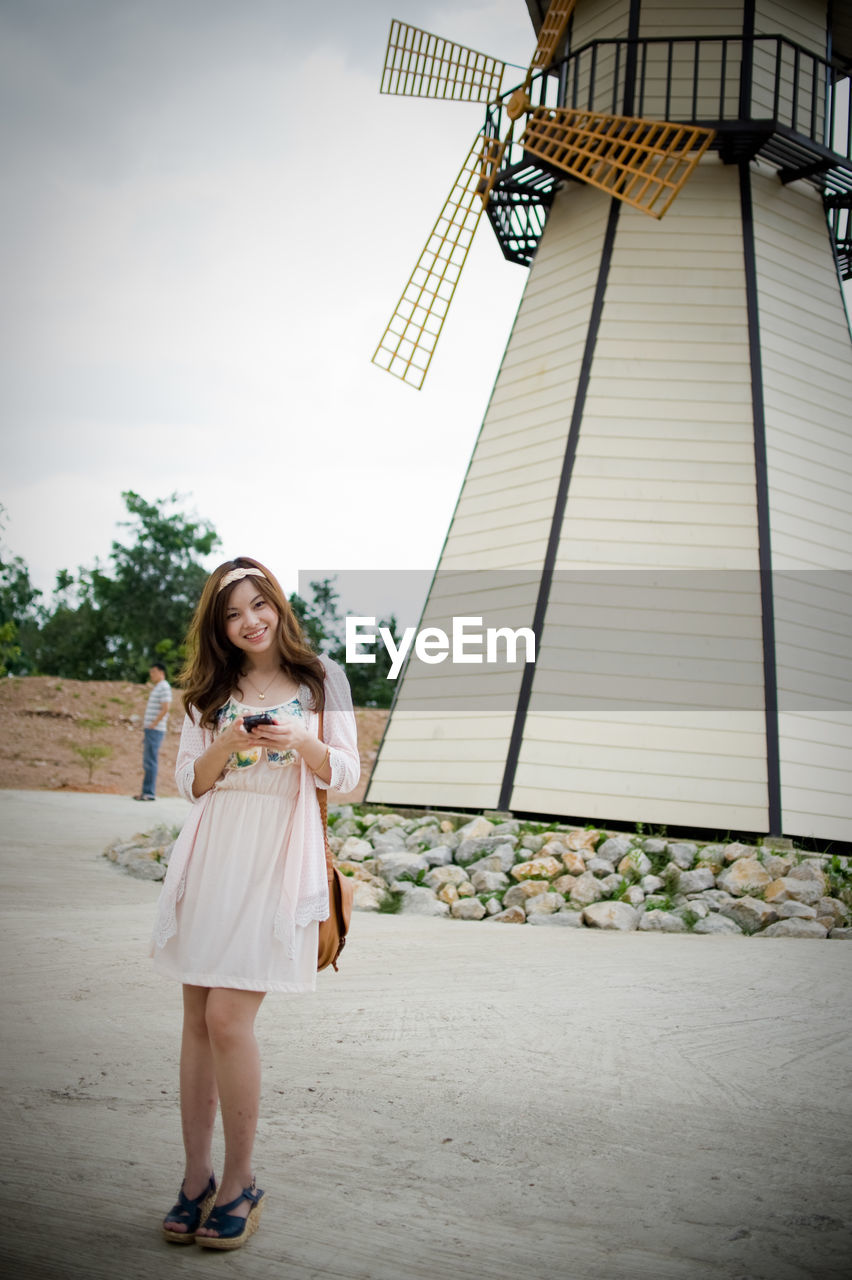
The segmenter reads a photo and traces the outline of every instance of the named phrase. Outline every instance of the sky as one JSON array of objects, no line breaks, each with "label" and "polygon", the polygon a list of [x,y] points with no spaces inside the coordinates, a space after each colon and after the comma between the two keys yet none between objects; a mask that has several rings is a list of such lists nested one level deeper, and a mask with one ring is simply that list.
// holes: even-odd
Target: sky
[{"label": "sky", "polygon": [[[105,560],[125,513],[120,492],[132,488],[149,501],[182,493],[186,510],[213,521],[223,543],[209,563],[247,553],[271,565],[288,591],[316,573],[427,570],[436,564],[528,273],[504,260],[484,218],[423,390],[416,391],[371,365],[371,355],[484,114],[477,105],[380,96],[378,87],[391,16],[524,65],[535,43],[524,0],[328,0],[321,6],[282,0],[0,0],[0,142],[6,195],[0,208],[0,404],[3,432],[3,543],[27,562],[36,585],[49,592],[58,570]],[[365,600],[345,604],[371,611]]]},{"label": "sky", "polygon": [[[527,274],[504,260],[484,218],[425,387],[417,392],[371,364],[371,355],[484,114],[479,106],[378,95],[390,19],[400,12],[389,0],[334,0],[321,6],[275,0],[5,0],[0,5],[0,124],[6,193],[0,213],[0,390],[3,420],[3,543],[27,562],[37,586],[50,591],[57,571],[105,558],[125,514],[120,492],[131,488],[150,501],[178,491],[187,509],[212,521],[223,542],[210,565],[243,552],[267,562],[291,591],[301,571],[432,569],[438,557]],[[471,0],[441,4],[407,0],[403,19],[515,61],[528,61],[535,39],[523,0]]]}]

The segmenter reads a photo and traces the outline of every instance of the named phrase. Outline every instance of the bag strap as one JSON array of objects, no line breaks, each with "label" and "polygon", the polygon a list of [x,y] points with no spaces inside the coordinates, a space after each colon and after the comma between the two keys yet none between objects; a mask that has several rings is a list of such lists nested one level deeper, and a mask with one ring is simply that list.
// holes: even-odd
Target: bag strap
[{"label": "bag strap", "polygon": [[[328,879],[331,883],[334,869],[328,838],[327,795],[327,788],[316,787],[316,793],[321,817]],[[323,741],[323,712],[319,711],[318,734],[319,740]]]}]

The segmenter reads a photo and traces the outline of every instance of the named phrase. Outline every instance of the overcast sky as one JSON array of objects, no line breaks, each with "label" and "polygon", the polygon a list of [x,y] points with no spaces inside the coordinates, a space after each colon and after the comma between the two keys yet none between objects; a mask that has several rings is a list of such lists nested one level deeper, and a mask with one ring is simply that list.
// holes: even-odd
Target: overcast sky
[{"label": "overcast sky", "polygon": [[436,562],[527,273],[504,262],[484,219],[425,390],[417,392],[372,366],[369,359],[483,116],[481,107],[380,96],[377,90],[391,15],[518,61],[527,60],[535,42],[523,0],[470,0],[448,3],[333,0],[322,5],[268,0],[6,0],[0,4],[0,123],[3,157],[0,370],[4,440],[5,545],[26,560],[39,587],[51,588],[56,571],[106,556],[123,512],[120,491],[131,487],[150,500],[179,490],[221,533],[223,557],[247,552],[265,560],[295,589],[298,569],[431,568]]},{"label": "overcast sky", "polygon": [[524,0],[331,0],[313,5],[292,0],[0,0],[0,131],[5,195],[0,210],[0,403],[4,436],[5,545],[28,562],[37,585],[50,590],[56,571],[105,557],[123,512],[120,491],[132,487],[150,501],[178,490],[197,513],[212,520],[224,541],[216,560],[247,552],[267,561],[293,590],[300,570],[431,569],[437,560],[526,277],[524,269],[505,263],[484,218],[424,389],[418,393],[372,366],[369,358],[484,115],[478,106],[379,96],[378,85],[391,16],[525,65],[535,43]]}]

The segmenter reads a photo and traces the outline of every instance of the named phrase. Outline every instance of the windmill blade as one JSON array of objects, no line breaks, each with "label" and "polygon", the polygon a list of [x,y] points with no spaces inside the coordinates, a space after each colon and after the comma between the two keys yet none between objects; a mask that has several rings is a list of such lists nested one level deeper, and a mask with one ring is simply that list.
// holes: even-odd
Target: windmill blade
[{"label": "windmill blade", "polygon": [[422,386],[475,232],[489,196],[506,144],[480,131],[457,177],[372,359],[375,364],[417,389]]},{"label": "windmill blade", "polygon": [[537,108],[529,114],[522,142],[525,152],[543,162],[547,167],[595,186],[658,219],[662,217],[689,177],[715,136],[714,131],[696,126],[588,112],[583,110]]},{"label": "windmill blade", "polygon": [[502,61],[392,19],[380,88],[380,93],[483,103],[492,102],[498,97],[505,65]]},{"label": "windmill blade", "polygon": [[568,23],[576,5],[576,0],[552,0],[539,32],[537,46],[530,64],[530,74],[533,70],[547,68],[554,60],[564,38]]}]

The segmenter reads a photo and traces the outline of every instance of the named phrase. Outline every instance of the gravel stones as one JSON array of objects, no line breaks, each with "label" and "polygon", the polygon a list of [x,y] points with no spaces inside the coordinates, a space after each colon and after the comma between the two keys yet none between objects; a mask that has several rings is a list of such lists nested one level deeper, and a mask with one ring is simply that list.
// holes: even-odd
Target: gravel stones
[{"label": "gravel stones", "polygon": [[584,922],[592,927],[606,930],[629,931],[635,930],[639,924],[640,916],[639,912],[628,904],[620,901],[596,902],[586,907],[582,913]]},{"label": "gravel stones", "polygon": [[693,870],[680,872],[677,882],[678,891],[684,894],[691,894],[700,893],[706,890],[714,888],[716,884],[716,879],[712,870],[708,867],[700,867]]},{"label": "gravel stones", "polygon": [[693,866],[698,852],[697,844],[689,842],[675,842],[668,845],[668,858],[683,870],[688,870]]},{"label": "gravel stones", "polygon": [[755,857],[743,857],[726,868],[718,877],[718,886],[734,896],[748,895],[756,890],[765,889],[771,882],[771,878],[760,861]]},{"label": "gravel stones", "polygon": [[465,920],[481,920],[486,914],[486,906],[476,897],[455,901],[450,908],[450,912],[453,918]]},{"label": "gravel stones", "polygon": [[427,916],[448,916],[450,911],[448,904],[438,899],[437,895],[428,887],[405,884],[402,887],[402,898],[401,911],[407,914]]},{"label": "gravel stones", "polygon": [[551,879],[558,875],[563,869],[561,861],[552,856],[540,856],[540,857],[515,865],[511,871],[512,877],[518,881],[540,877]]},{"label": "gravel stones", "polygon": [[721,934],[742,934],[742,929],[735,921],[716,912],[697,922],[693,927],[692,932],[699,935]]},{"label": "gravel stones", "polygon": [[621,836],[607,839],[597,847],[597,856],[609,860],[613,865],[628,853],[633,845],[633,837]]},{"label": "gravel stones", "polygon": [[604,896],[604,892],[599,882],[591,871],[587,871],[576,880],[570,892],[571,901],[581,906],[585,907],[598,901]]},{"label": "gravel stones", "polygon": [[524,909],[520,906],[516,905],[488,917],[489,922],[508,924],[521,924],[525,923],[526,917]]},{"label": "gravel stones", "polygon": [[546,892],[531,897],[526,900],[525,907],[527,919],[537,914],[552,914],[560,910],[566,904],[562,895],[551,892]]},{"label": "gravel stones", "polygon": [[815,920],[794,917],[789,919],[779,920],[754,936],[758,937],[801,938],[823,939],[827,937],[827,929]]},{"label": "gravel stones", "polygon": [[734,899],[720,908],[720,914],[735,921],[739,925],[743,932],[751,934],[779,920],[779,914],[772,905],[759,899],[748,897]]},{"label": "gravel stones", "polygon": [[687,932],[687,924],[681,916],[672,912],[668,912],[657,909],[652,909],[643,913],[638,925],[639,931],[657,931],[671,933],[680,933]]},{"label": "gravel stones", "polygon": [[781,902],[792,900],[804,903],[808,905],[815,905],[823,896],[822,886],[816,881],[808,879],[803,880],[787,876],[770,882],[766,887],[764,897],[767,902]]}]

